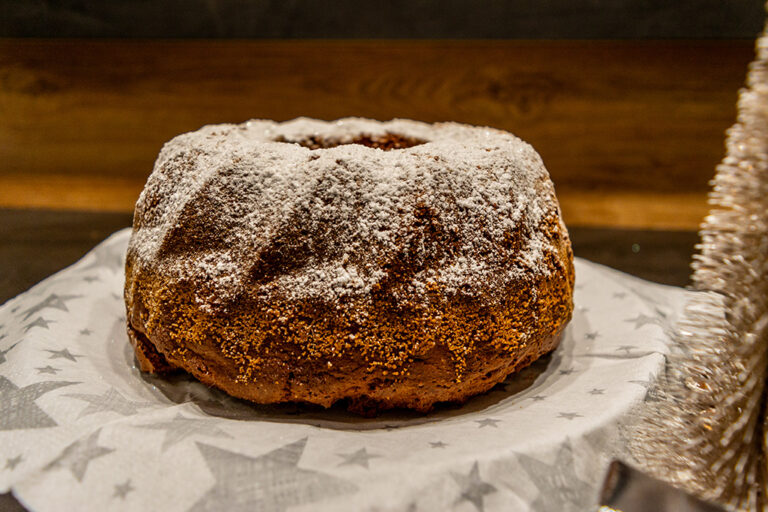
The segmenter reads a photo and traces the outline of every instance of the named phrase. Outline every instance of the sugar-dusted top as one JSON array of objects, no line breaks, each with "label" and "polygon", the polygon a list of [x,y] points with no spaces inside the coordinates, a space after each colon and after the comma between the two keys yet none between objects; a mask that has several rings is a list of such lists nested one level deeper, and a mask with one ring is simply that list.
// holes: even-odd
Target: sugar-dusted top
[{"label": "sugar-dusted top", "polygon": [[[201,308],[214,311],[246,292],[253,297],[333,301],[364,300],[385,288],[394,301],[419,302],[435,289],[491,302],[503,296],[504,289],[522,280],[534,279],[551,271],[551,262],[563,257],[556,244],[567,238],[549,176],[536,150],[508,132],[453,123],[428,124],[400,119],[384,122],[350,117],[331,122],[301,118],[282,123],[254,119],[242,124],[211,125],[176,137],[164,145],[136,207],[128,261],[171,280],[193,281]],[[349,143],[363,136],[381,137],[393,134],[422,143],[390,151]],[[333,147],[313,149],[300,145],[308,140],[332,142]]]}]

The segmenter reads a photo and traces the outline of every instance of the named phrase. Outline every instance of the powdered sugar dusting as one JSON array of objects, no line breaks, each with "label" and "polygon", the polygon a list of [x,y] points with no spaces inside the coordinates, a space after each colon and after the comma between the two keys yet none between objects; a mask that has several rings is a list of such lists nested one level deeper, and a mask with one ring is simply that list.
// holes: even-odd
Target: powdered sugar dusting
[{"label": "powdered sugar dusting", "polygon": [[[505,288],[550,272],[547,260],[560,259],[551,224],[562,227],[553,187],[539,156],[530,146],[507,132],[452,123],[427,124],[404,120],[382,122],[353,118],[329,122],[301,118],[284,123],[256,120],[237,125],[213,125],[176,137],[165,145],[136,207],[129,257],[137,264],[173,280],[194,281],[201,309],[215,311],[244,293],[265,299],[365,300],[385,286],[395,301],[425,302],[431,288],[493,302]],[[352,144],[314,150],[278,140],[301,141],[314,136],[345,143],[361,135],[382,136],[389,132],[427,142],[418,146],[388,151]],[[396,271],[401,278],[393,284],[391,277]]]}]

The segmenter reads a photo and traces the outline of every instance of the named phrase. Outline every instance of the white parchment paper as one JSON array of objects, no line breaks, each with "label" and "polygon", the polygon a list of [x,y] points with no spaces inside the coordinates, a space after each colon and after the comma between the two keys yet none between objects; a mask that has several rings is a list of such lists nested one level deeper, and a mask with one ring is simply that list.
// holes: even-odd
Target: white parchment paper
[{"label": "white parchment paper", "polygon": [[427,415],[391,412],[374,419],[359,418],[339,409],[325,410],[300,406],[257,407],[231,398],[182,375],[164,379],[139,373],[125,331],[123,258],[130,231],[123,229],[95,248],[75,265],[51,277],[0,307],[0,492],[12,491],[30,510],[203,511],[213,510],[464,511],[582,511],[594,506],[606,463],[622,446],[620,427],[643,402],[655,399],[647,389],[662,366],[669,341],[668,332],[693,291],[652,284],[577,258],[576,311],[560,347],[552,354],[483,395],[461,406],[446,407]]}]

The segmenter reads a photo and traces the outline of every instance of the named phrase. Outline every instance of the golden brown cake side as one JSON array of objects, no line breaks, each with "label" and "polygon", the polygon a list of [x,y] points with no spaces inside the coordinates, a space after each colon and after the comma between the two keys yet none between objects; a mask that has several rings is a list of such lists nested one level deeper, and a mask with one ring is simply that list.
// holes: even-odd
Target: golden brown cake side
[{"label": "golden brown cake side", "polygon": [[[126,269],[126,299],[129,333],[143,371],[163,372],[178,367],[234,396],[260,403],[305,402],[326,406],[347,398],[351,409],[362,412],[397,407],[428,411],[436,402],[456,402],[486,390],[556,347],[571,314],[574,276],[570,244],[548,176],[531,148],[503,131],[482,138],[477,129],[465,132],[480,138],[462,153],[430,143],[431,127],[414,123],[415,128],[399,139],[385,142],[400,153],[389,160],[378,150],[322,149],[320,156],[312,149],[278,155],[284,166],[302,165],[291,178],[320,180],[307,195],[287,196],[282,205],[277,198],[286,188],[264,182],[269,164],[249,161],[236,150],[199,170],[200,153],[211,149],[187,142],[160,157],[155,172],[163,181],[149,183],[137,207]],[[278,225],[238,221],[256,207],[279,209],[282,220]],[[197,173],[185,197],[168,208],[166,195],[175,193],[174,172],[180,182]],[[383,180],[394,204],[371,206]],[[262,187],[240,205],[231,206],[256,181]],[[207,136],[232,135],[233,126],[207,132]],[[365,137],[375,149],[384,136],[369,133]],[[386,166],[406,168],[401,175],[386,175]],[[310,142],[318,148],[334,148],[317,136]],[[515,185],[509,172],[529,173]],[[279,132],[272,140],[294,140]],[[402,121],[398,132],[413,128]],[[529,165],[521,170],[513,157]],[[450,136],[463,132],[451,125]]]},{"label": "golden brown cake side", "polygon": [[[220,388],[234,396],[260,403],[305,402],[328,406],[341,399],[350,398],[353,409],[379,409],[403,407],[427,411],[437,402],[458,401],[487,390],[556,347],[573,308],[569,298],[573,283],[573,267],[567,267],[553,279],[511,292],[505,301],[495,306],[480,306],[469,301],[440,298],[435,290],[435,307],[393,308],[384,300],[361,305],[352,319],[335,305],[276,303],[261,304],[244,301],[227,315],[210,315],[190,306],[190,292],[182,287],[165,287],[162,278],[148,278],[145,283],[131,283],[135,290],[130,311],[129,330],[142,355],[148,348],[152,356],[139,356],[144,370],[162,373],[176,367],[186,370],[201,381]],[[534,303],[531,292],[535,287],[537,297]],[[359,317],[368,318],[360,325]]]}]

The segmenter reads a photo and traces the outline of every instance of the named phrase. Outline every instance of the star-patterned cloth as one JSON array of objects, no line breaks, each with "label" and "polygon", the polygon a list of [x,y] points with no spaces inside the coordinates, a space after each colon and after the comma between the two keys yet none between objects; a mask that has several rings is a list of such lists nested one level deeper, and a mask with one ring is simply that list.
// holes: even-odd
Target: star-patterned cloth
[{"label": "star-patterned cloth", "polygon": [[74,265],[0,307],[0,493],[12,491],[33,511],[97,509],[191,511],[219,510],[414,511],[422,510],[497,511],[589,510],[595,505],[602,472],[609,458],[621,453],[622,425],[644,403],[655,399],[654,383],[667,353],[669,333],[691,292],[650,283],[577,259],[577,283],[574,316],[556,352],[460,407],[445,407],[425,416],[391,411],[378,418],[360,418],[335,407],[327,411],[297,406],[259,407],[235,400],[182,374],[163,379],[139,373],[127,339],[122,296],[124,257],[129,231],[118,232]]},{"label": "star-patterned cloth", "polygon": [[92,460],[111,453],[114,449],[103,447],[98,444],[98,439],[100,431],[95,431],[85,439],[76,441],[65,448],[59,456],[42,469],[46,471],[59,467],[63,467],[69,470],[78,482],[82,482],[89,464]]}]

